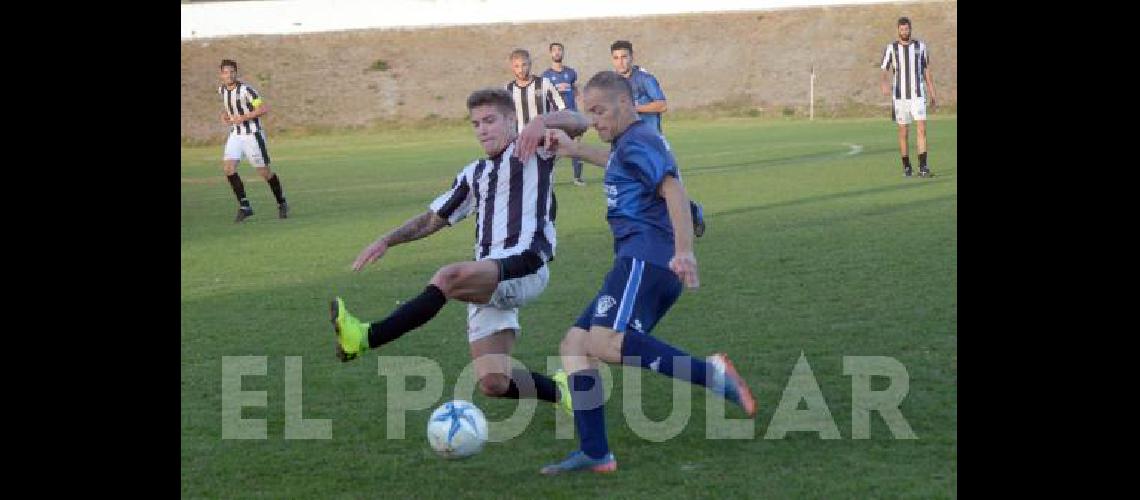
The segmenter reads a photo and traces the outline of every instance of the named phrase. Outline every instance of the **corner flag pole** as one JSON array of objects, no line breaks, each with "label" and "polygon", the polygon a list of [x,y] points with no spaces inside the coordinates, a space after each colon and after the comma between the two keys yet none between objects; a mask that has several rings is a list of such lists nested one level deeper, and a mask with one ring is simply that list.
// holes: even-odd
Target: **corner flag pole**
[{"label": "corner flag pole", "polygon": [[809,121],[814,121],[814,79],[815,81],[814,63],[811,67],[810,85],[809,96]]}]

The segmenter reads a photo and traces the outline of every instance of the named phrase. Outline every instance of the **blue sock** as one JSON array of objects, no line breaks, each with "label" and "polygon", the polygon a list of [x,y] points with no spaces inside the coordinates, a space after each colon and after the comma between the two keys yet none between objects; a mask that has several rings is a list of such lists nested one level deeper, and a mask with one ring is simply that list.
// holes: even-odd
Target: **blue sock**
[{"label": "blue sock", "polygon": [[569,383],[572,394],[572,402],[576,429],[579,437],[581,450],[588,456],[592,458],[603,458],[609,451],[605,425],[604,406],[604,388],[598,369],[588,369],[573,373],[569,377]]},{"label": "blue sock", "polygon": [[706,374],[711,373],[712,369],[703,359],[694,357],[648,334],[626,333],[623,338],[622,351],[623,364],[652,370],[668,376],[706,387],[713,381],[706,379]]}]

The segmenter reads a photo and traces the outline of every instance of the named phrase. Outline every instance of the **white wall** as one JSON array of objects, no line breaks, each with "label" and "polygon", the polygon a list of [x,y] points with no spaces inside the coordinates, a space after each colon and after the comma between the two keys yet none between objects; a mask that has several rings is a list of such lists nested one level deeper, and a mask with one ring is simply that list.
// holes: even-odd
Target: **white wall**
[{"label": "white wall", "polygon": [[890,3],[882,0],[382,0],[272,0],[262,1],[195,3],[181,5],[181,40],[239,35],[299,33],[374,28],[400,28],[516,22],[556,22],[561,20],[597,17],[626,17],[644,15],[750,10],[764,10],[807,6]]}]

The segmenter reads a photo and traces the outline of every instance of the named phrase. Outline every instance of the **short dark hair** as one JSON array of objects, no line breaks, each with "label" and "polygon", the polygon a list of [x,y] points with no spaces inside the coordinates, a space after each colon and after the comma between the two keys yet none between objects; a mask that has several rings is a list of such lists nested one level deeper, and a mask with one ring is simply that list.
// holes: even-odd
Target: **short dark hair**
[{"label": "short dark hair", "polygon": [[564,50],[564,46],[562,43],[558,42],[552,42],[548,47],[548,52],[550,49],[551,51],[554,46],[558,46]]},{"label": "short dark hair", "polygon": [[475,107],[490,105],[494,106],[505,116],[515,116],[515,108],[513,99],[510,93],[502,88],[485,88],[477,91],[470,94],[467,100],[467,108],[470,113]]},{"label": "short dark hair", "polygon": [[897,24],[898,26],[905,25],[911,26],[911,22],[908,17],[903,16],[898,19]]},{"label": "short dark hair", "polygon": [[619,40],[610,45],[610,49],[611,53],[616,50],[623,49],[627,50],[631,55],[633,52],[633,48],[632,43],[626,40]]},{"label": "short dark hair", "polygon": [[511,52],[509,59],[512,60],[516,58],[523,58],[530,59],[530,55],[528,51],[524,49],[516,49]]},{"label": "short dark hair", "polygon": [[628,79],[613,71],[601,71],[594,75],[587,83],[585,89],[587,91],[593,88],[604,90],[611,93],[617,92],[619,96],[622,91],[629,97],[631,102],[633,102],[633,89]]},{"label": "short dark hair", "polygon": [[238,66],[236,62],[236,61],[229,59],[223,59],[220,64],[219,69],[223,69],[227,66],[231,66],[236,71]]}]

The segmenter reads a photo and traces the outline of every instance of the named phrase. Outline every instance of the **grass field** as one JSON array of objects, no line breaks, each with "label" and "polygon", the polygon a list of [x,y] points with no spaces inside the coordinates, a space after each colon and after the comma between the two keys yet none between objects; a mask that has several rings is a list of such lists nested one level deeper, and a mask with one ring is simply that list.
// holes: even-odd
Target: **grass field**
[{"label": "grass field", "polygon": [[[621,467],[614,476],[539,477],[536,469],[573,449],[575,441],[555,438],[555,408],[540,404],[527,431],[506,443],[490,443],[481,455],[457,463],[439,460],[426,445],[422,431],[431,408],[408,413],[406,440],[386,439],[386,378],[379,376],[375,352],[347,365],[335,360],[326,301],[339,293],[364,320],[382,318],[400,301],[416,295],[439,265],[471,258],[472,221],[393,250],[377,264],[357,275],[347,269],[359,250],[379,234],[421,211],[480,150],[466,127],[269,140],[270,151],[293,210],[291,220],[278,221],[270,190],[244,162],[240,170],[257,214],[242,225],[232,224],[236,203],[220,172],[220,146],[181,149],[181,492],[183,497],[578,497],[601,494],[622,497],[754,497],[777,498],[956,497],[957,239],[956,117],[939,116],[929,121],[932,179],[902,178],[893,125],[886,118],[815,122],[736,119],[666,122],[666,131],[691,196],[705,204],[710,229],[696,244],[703,287],[682,297],[654,333],[697,355],[727,351],[756,392],[761,406],[752,440],[706,440],[703,391],[692,389],[692,417],[681,434],[660,444],[636,436],[615,403],[607,411],[610,441]],[[521,311],[522,332],[515,357],[541,372],[563,333],[593,296],[612,260],[612,243],[605,220],[600,168],[587,166],[587,188],[571,186],[568,160],[558,170],[558,254],[545,295]],[[852,377],[843,374],[843,356],[889,356],[905,365],[910,389],[900,409],[918,439],[895,439],[880,415],[871,413],[870,439],[852,439]],[[809,363],[842,438],[826,440],[811,432],[792,432],[782,439],[763,438],[801,353]],[[464,305],[452,302],[428,325],[385,347],[383,355],[430,357],[443,367],[446,400],[468,360]],[[222,365],[224,356],[266,356],[267,376],[244,376],[242,390],[267,392],[267,406],[244,408],[242,418],[267,420],[267,440],[222,440]],[[302,357],[304,419],[332,419],[332,439],[286,440],[285,368],[288,355]],[[671,381],[648,372],[642,378],[645,413],[654,420],[664,419],[672,409]],[[473,396],[492,423],[513,414],[517,402]],[[622,368],[614,368],[614,398],[623,395]],[[882,390],[887,382],[876,378],[872,388]]]}]

